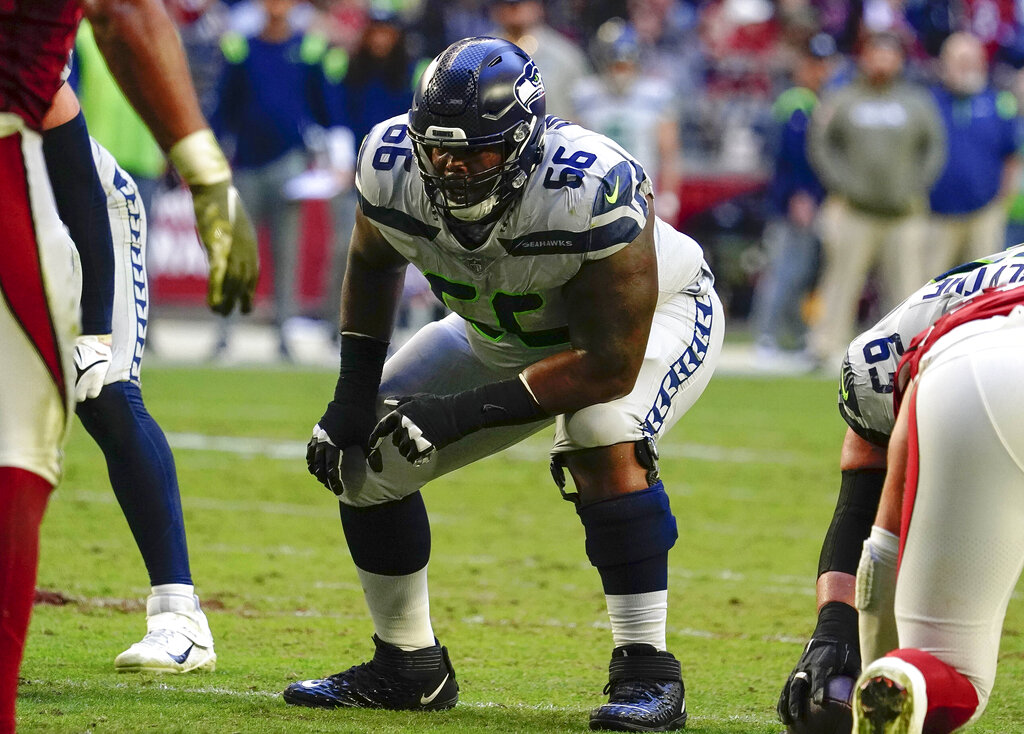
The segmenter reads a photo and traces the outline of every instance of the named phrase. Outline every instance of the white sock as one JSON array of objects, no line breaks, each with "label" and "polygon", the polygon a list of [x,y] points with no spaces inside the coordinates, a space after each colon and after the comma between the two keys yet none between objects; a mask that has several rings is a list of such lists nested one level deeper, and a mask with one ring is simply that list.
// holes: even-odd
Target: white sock
[{"label": "white sock", "polygon": [[194,586],[190,584],[164,584],[151,587],[151,593],[155,595],[167,594],[168,595],[179,595],[191,597],[194,595]]},{"label": "white sock", "polygon": [[195,610],[197,603],[194,594],[194,586],[190,584],[163,584],[151,587],[151,596],[147,601],[147,614],[151,616],[158,613],[167,612],[191,612]]},{"label": "white sock", "polygon": [[411,574],[396,576],[376,574],[357,568],[367,605],[371,614],[377,636],[383,641],[396,646],[405,651],[411,651],[433,646],[435,639],[430,621],[427,579],[427,567]]},{"label": "white sock", "polygon": [[662,590],[637,594],[621,595],[605,595],[615,648],[636,643],[650,644],[660,651],[666,651],[667,590]]}]

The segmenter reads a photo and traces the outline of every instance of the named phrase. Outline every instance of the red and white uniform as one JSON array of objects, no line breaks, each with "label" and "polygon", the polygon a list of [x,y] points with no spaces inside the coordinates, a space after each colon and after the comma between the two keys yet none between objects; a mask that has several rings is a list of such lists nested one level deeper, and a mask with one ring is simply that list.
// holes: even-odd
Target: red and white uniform
[{"label": "red and white uniform", "polygon": [[[944,722],[936,731],[950,731],[968,719],[975,721],[985,708],[994,681],[1001,629],[1007,605],[1024,563],[1024,394],[1019,381],[1024,371],[1024,287],[1004,287],[983,292],[937,322],[913,341],[898,370],[898,385],[903,388],[917,375],[917,389],[900,409],[910,412],[910,438],[901,537],[901,557],[896,587],[895,610],[901,650],[893,653],[921,669],[927,688],[929,726]],[[951,685],[950,668],[966,678],[974,688],[978,700]],[[927,653],[933,658],[922,658],[917,651]]]},{"label": "red and white uniform", "polygon": [[80,285],[75,279],[77,253],[58,216],[45,166],[38,129],[58,87],[81,14],[77,0],[0,0],[0,222],[0,372],[0,466],[23,468],[55,484],[59,476],[61,447],[72,410],[70,343],[77,331]]},{"label": "red and white uniform", "polygon": [[67,61],[82,14],[78,0],[0,0],[0,112],[11,112],[22,118],[29,128],[39,130],[43,118],[61,82],[61,74]]}]

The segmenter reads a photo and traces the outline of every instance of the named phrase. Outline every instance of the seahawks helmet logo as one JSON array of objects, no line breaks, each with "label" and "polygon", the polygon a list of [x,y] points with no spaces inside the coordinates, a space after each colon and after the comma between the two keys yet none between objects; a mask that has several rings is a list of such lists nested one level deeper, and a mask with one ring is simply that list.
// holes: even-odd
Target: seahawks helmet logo
[{"label": "seahawks helmet logo", "polygon": [[534,102],[545,94],[543,83],[535,63],[531,60],[526,63],[522,73],[516,81],[514,87],[514,95],[519,104],[528,112],[532,112],[531,107]]}]

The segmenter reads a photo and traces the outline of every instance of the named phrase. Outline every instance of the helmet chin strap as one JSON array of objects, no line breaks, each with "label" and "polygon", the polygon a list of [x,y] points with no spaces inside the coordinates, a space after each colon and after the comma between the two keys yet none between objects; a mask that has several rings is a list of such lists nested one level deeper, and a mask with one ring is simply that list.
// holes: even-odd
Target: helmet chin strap
[{"label": "helmet chin strap", "polygon": [[468,207],[454,208],[450,208],[448,213],[454,218],[467,222],[475,222],[480,220],[489,215],[497,203],[497,196],[493,194],[478,203]]}]

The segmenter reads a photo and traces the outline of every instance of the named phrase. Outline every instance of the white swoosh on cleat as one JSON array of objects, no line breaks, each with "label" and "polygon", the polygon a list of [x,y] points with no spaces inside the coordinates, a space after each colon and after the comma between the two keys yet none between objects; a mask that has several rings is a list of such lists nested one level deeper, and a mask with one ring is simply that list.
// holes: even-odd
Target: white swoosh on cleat
[{"label": "white swoosh on cleat", "polygon": [[435,691],[428,696],[422,694],[420,700],[421,705],[428,705],[438,696],[448,679],[449,674],[446,675]]}]

